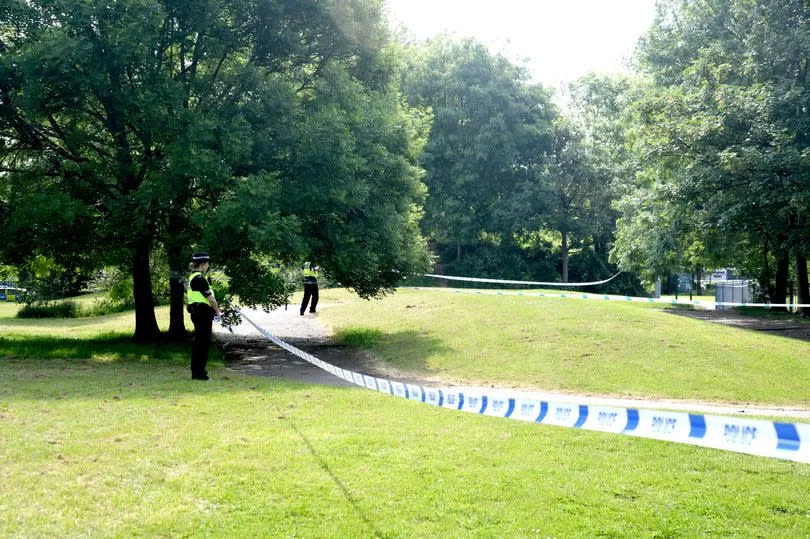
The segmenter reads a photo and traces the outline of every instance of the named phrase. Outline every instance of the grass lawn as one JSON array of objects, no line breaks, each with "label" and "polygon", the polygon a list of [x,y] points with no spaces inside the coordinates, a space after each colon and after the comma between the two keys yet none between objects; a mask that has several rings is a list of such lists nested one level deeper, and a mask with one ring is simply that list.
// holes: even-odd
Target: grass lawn
[{"label": "grass lawn", "polygon": [[[25,338],[36,335],[47,336],[59,336],[69,338],[79,338],[96,336],[105,333],[116,334],[134,332],[134,316],[132,312],[126,312],[96,317],[62,319],[58,318],[35,319],[31,318],[14,318],[18,308],[12,309],[0,304],[0,337],[7,335],[21,335]],[[169,306],[162,306],[155,309],[158,325],[165,331],[169,324]],[[191,330],[193,326],[187,313],[185,315],[187,329]],[[83,300],[89,306],[90,300]]]},{"label": "grass lawn", "polygon": [[323,309],[321,316],[346,343],[358,342],[394,368],[418,377],[437,377],[444,381],[621,396],[688,399],[810,407],[810,342],[713,324],[680,316],[653,304],[613,302],[592,300],[461,294],[423,290],[400,290],[380,301],[364,301],[337,289],[322,291],[322,301],[333,305]]},{"label": "grass lawn", "polygon": [[810,517],[806,497],[810,479],[810,466],[663,442],[529,424],[438,409],[357,389],[326,388],[234,375],[215,368],[213,383],[192,383],[180,358],[160,360],[1,359],[0,367],[0,485],[0,536],[154,535],[173,536],[352,536],[679,535],[717,534],[798,537],[810,533]]},{"label": "grass lawn", "polygon": [[[215,360],[210,383],[188,381],[187,346],[137,347],[118,333],[132,326],[132,313],[100,318],[82,328],[82,338],[70,338],[75,321],[30,321],[0,342],[0,536],[322,536],[326,537],[495,536],[669,536],[728,535],[797,537],[810,535],[809,465],[631,437],[536,425],[439,409],[359,389],[312,386],[227,372]],[[385,342],[390,334],[383,330],[370,336]],[[14,320],[0,319],[4,333]],[[324,308],[331,320],[339,307]],[[165,329],[165,312],[158,313]]]},{"label": "grass lawn", "polygon": [[[11,317],[15,316],[22,304],[14,302],[0,301],[0,320]],[[4,321],[0,321],[1,325]]]}]

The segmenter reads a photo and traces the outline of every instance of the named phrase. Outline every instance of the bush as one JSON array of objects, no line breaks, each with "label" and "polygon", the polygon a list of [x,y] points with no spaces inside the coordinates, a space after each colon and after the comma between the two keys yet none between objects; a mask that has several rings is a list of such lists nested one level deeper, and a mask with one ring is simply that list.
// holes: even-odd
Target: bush
[{"label": "bush", "polygon": [[17,318],[76,318],[81,316],[81,310],[76,302],[68,301],[56,303],[38,303],[24,306],[17,313]]},{"label": "bush", "polygon": [[104,299],[97,301],[88,309],[84,312],[83,316],[94,317],[104,316],[134,310],[134,301],[124,301],[122,302],[110,300],[109,298],[104,298]]},{"label": "bush", "polygon": [[344,345],[351,347],[369,348],[380,342],[384,335],[382,331],[374,328],[355,327],[353,328],[346,328],[340,329],[336,332],[335,337],[336,341]]}]

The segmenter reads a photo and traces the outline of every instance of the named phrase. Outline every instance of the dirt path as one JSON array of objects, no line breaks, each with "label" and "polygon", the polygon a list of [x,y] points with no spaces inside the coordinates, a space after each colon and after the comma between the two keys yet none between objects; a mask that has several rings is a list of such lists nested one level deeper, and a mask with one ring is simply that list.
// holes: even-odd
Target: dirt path
[{"label": "dirt path", "polygon": [[[295,305],[287,310],[279,309],[270,313],[247,309],[248,316],[255,322],[281,339],[336,366],[379,377],[436,386],[483,390],[492,393],[520,394],[526,398],[622,407],[659,408],[719,414],[739,414],[805,418],[810,419],[810,409],[753,406],[746,404],[723,404],[704,402],[661,399],[657,400],[629,399],[610,397],[500,388],[475,388],[434,381],[416,380],[381,366],[371,355],[333,343],[329,328],[314,315],[308,313],[303,317],[299,315]],[[253,375],[269,376],[310,383],[350,387],[355,386],[300,359],[270,342],[249,323],[244,320],[241,325],[234,328],[233,334],[215,325],[216,339],[223,344],[227,369]],[[759,319],[728,313],[707,314],[715,311],[673,311],[674,314],[689,316],[713,322],[765,331],[797,332],[796,338],[810,339],[810,324],[805,328],[796,323]],[[328,304],[319,307],[328,308]]]},{"label": "dirt path", "polygon": [[[233,329],[233,334],[219,326],[213,326],[217,341],[222,343],[228,369],[249,374],[282,378],[304,382],[338,386],[354,387],[354,385],[320,369],[278,347],[267,339],[246,320]],[[299,316],[296,305],[286,309],[278,309],[269,313],[258,310],[246,310],[250,319],[281,339],[327,362],[340,367],[376,376],[400,379],[395,372],[383,372],[367,354],[335,343],[331,338],[331,331],[319,320],[318,315],[307,313],[303,316]],[[322,309],[329,305],[320,305]]]}]

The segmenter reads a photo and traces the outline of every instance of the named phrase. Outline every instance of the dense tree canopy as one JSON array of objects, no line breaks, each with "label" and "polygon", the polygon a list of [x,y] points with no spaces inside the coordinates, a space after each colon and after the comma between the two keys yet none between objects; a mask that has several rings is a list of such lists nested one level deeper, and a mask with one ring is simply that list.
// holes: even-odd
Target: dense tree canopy
[{"label": "dense tree canopy", "polygon": [[551,146],[553,121],[557,112],[543,86],[529,84],[526,72],[500,56],[491,54],[483,45],[472,40],[456,41],[440,38],[412,49],[412,59],[405,77],[404,89],[412,104],[430,108],[433,114],[433,124],[422,161],[429,193],[425,208],[424,231],[439,242],[457,245],[459,257],[462,247],[479,244],[487,234],[501,235],[503,241],[510,242],[511,225],[498,220],[498,210],[515,192],[517,185],[533,176]]},{"label": "dense tree canopy", "polygon": [[0,4],[0,216],[4,230],[3,259],[19,263],[32,256],[45,255],[67,264],[95,267],[102,263],[130,266],[135,283],[136,338],[150,339],[157,335],[148,260],[157,246],[166,250],[173,275],[172,331],[182,331],[182,274],[192,248],[207,247],[231,277],[232,291],[251,304],[278,305],[286,294],[277,266],[305,258],[318,260],[330,276],[368,297],[394,285],[398,276],[426,268],[427,256],[417,226],[424,193],[416,160],[426,129],[421,117],[400,103],[386,55],[387,32],[381,16],[381,2],[375,0],[275,2],[244,0],[121,0],[114,2],[11,0]]},{"label": "dense tree canopy", "polygon": [[[649,236],[672,236],[668,250],[674,254],[691,250],[697,260],[723,260],[756,272],[770,300],[784,302],[790,256],[796,257],[801,293],[807,298],[806,267],[808,212],[810,208],[810,133],[808,63],[810,56],[810,7],[803,1],[698,0],[662,2],[657,20],[640,46],[639,65],[650,76],[652,85],[636,111],[644,130],[641,145],[650,172],[640,176],[641,195],[636,195],[637,204],[625,204],[627,229],[619,233],[628,237],[640,231],[644,219],[660,229]],[[624,241],[621,256],[631,255],[632,246]]]}]

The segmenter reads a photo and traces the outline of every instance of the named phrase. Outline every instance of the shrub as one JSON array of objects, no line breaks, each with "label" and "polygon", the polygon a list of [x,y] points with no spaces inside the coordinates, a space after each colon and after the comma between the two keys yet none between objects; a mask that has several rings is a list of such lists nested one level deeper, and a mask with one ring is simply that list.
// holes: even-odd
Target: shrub
[{"label": "shrub", "polygon": [[88,309],[84,312],[84,316],[95,317],[104,316],[134,310],[134,301],[114,301],[107,298],[97,301]]},{"label": "shrub", "polygon": [[55,303],[38,303],[26,305],[19,310],[16,316],[19,318],[76,318],[82,315],[79,306],[75,302],[69,301]]}]

